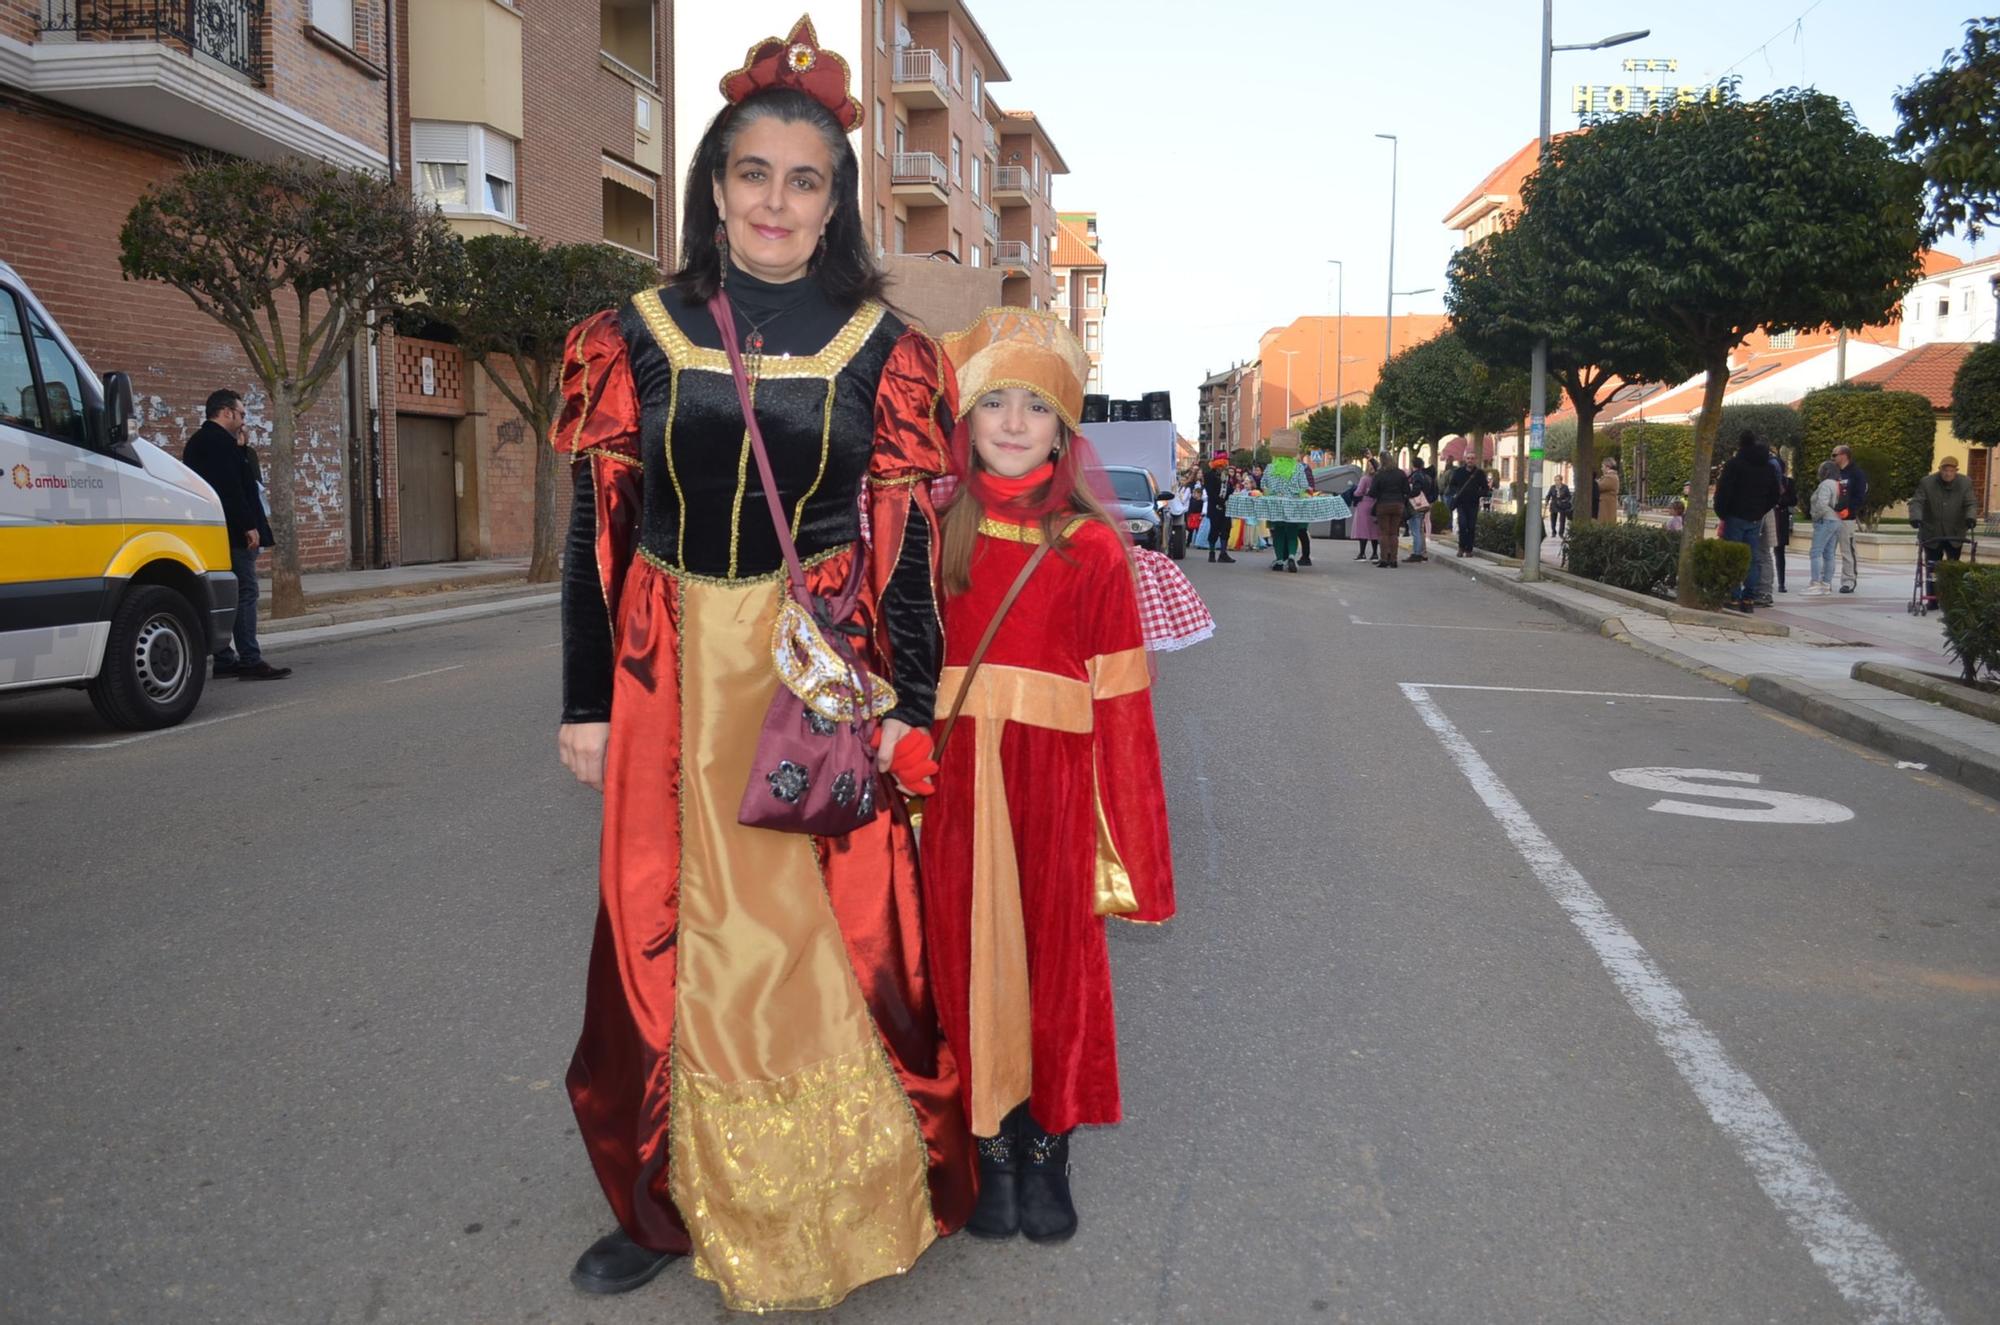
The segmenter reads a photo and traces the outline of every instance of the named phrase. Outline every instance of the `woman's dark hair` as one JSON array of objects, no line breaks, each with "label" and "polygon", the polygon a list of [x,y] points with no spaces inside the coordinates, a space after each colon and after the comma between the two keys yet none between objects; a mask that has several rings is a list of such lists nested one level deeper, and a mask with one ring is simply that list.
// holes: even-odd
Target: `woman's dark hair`
[{"label": "woman's dark hair", "polygon": [[786,123],[808,123],[819,131],[830,152],[833,167],[831,216],[824,234],[825,248],[809,268],[826,294],[838,307],[851,308],[882,296],[886,279],[876,266],[865,235],[859,204],[858,162],[846,134],[828,109],[812,98],[791,88],[770,88],[723,109],[708,126],[694,154],[685,187],[681,247],[682,263],[672,280],[695,301],[711,299],[721,284],[721,256],[714,236],[720,220],[713,187],[724,179],[733,142],[744,127],[770,117]]}]

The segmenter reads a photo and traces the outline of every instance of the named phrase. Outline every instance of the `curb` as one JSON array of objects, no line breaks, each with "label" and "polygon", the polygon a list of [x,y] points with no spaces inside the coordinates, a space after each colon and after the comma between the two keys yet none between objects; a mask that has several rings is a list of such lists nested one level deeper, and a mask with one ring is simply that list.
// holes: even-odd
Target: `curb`
[{"label": "curb", "polygon": [[259,636],[282,636],[308,629],[385,619],[446,608],[499,602],[551,592],[555,585],[514,583],[480,588],[405,593],[392,596],[380,596],[308,611],[297,616],[275,619],[263,616],[264,603],[260,603]]},{"label": "curb", "polygon": [[[304,626],[272,634],[260,630],[260,636],[276,647],[336,642],[439,625],[446,625],[523,612],[560,603],[560,590],[449,607],[417,610],[365,619]],[[306,618],[288,618],[296,622]]]},{"label": "curb", "polygon": [[1950,738],[1929,733],[1875,713],[1803,682],[1767,673],[1748,676],[1746,694],[1752,699],[1827,731],[1897,758],[1924,762],[1928,771],[2000,801],[2000,759]]},{"label": "curb", "polygon": [[1865,661],[1855,663],[1850,672],[1851,678],[1917,699],[1936,703],[1972,717],[2000,724],[2000,697],[1991,697],[1967,690],[1954,683],[1917,670],[1893,664]]},{"label": "curb", "polygon": [[[1824,731],[1894,757],[1924,764],[1928,772],[1983,795],[2000,800],[2000,759],[1963,743],[1884,716],[1792,678],[1763,673],[1741,676],[1717,669],[1670,648],[1629,634],[1618,617],[1598,615],[1589,610],[1542,593],[1533,586],[1455,566],[1463,574],[1689,673],[1736,691],[1750,699]],[[1865,663],[1856,665],[1857,677],[1862,667],[1879,667],[1883,664]]]},{"label": "curb", "polygon": [[[330,602],[329,610],[360,605],[385,598],[432,592],[452,592],[511,585],[519,586],[527,583],[527,572],[521,566],[463,572],[425,585],[421,583],[399,585],[392,582],[342,591],[324,590],[317,596]],[[271,602],[272,588],[268,568],[260,567],[260,607]]]}]

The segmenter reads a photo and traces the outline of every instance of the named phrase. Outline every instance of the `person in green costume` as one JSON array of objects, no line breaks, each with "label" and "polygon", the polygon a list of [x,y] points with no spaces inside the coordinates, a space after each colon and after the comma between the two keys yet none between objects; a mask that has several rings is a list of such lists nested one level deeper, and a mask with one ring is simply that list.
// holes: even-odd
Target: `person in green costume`
[{"label": "person in green costume", "polygon": [[[1308,495],[1311,485],[1310,470],[1299,458],[1298,433],[1281,429],[1268,443],[1273,458],[1265,471],[1262,490],[1266,496],[1300,498]],[[1273,571],[1297,572],[1301,540],[1307,525],[1295,522],[1273,521],[1270,525],[1274,554]]]}]

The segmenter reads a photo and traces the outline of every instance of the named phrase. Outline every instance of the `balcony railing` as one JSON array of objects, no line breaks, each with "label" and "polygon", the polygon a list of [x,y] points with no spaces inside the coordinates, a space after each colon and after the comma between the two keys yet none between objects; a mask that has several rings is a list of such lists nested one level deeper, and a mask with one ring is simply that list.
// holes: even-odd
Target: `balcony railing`
[{"label": "balcony railing", "polygon": [[919,48],[900,48],[894,54],[894,82],[899,85],[929,83],[941,99],[948,93],[947,64],[937,51]]},{"label": "balcony railing", "polygon": [[170,42],[192,53],[205,56],[261,84],[263,80],[265,0],[44,0],[43,32],[73,34],[79,39],[150,39]]},{"label": "balcony railing", "polygon": [[998,152],[998,139],[996,130],[991,122],[983,121],[982,125],[985,151],[990,155]]},{"label": "balcony railing", "polygon": [[1000,222],[997,213],[989,206],[982,205],[982,223],[985,236],[990,241],[998,241],[1000,234]]},{"label": "balcony railing", "polygon": [[1024,167],[1007,165],[998,167],[994,173],[994,190],[996,194],[1006,192],[1025,194],[1030,193],[1030,178],[1028,169]]},{"label": "balcony railing", "polygon": [[902,152],[891,155],[892,185],[929,184],[943,191],[947,186],[947,175],[944,161],[934,152]]},{"label": "balcony railing", "polygon": [[994,251],[995,265],[1003,269],[1026,271],[1029,266],[1029,246],[1027,242],[1016,240],[1004,240],[997,243]]}]

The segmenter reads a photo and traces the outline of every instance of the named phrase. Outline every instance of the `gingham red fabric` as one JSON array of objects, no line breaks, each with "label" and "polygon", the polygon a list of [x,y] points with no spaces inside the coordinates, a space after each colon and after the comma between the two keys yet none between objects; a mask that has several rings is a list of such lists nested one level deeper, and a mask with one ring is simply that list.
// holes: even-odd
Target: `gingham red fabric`
[{"label": "gingham red fabric", "polygon": [[1215,621],[1192,584],[1170,558],[1156,551],[1134,548],[1141,625],[1146,649],[1156,651],[1174,651],[1205,640],[1215,632]]}]

